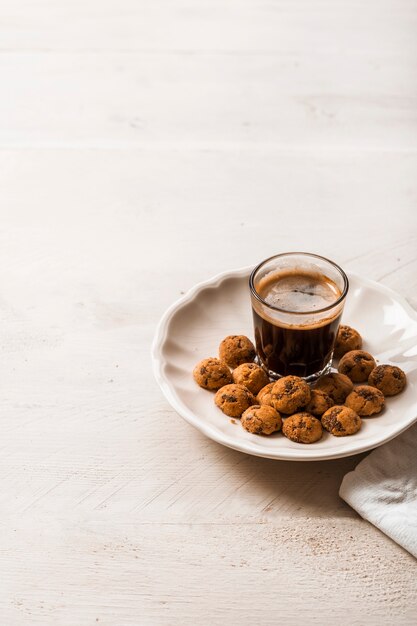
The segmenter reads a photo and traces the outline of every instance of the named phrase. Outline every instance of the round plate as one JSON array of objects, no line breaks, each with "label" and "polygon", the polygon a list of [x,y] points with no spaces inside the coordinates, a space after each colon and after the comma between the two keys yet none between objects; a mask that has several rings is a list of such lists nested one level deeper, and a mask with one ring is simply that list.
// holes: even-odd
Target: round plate
[{"label": "round plate", "polygon": [[192,376],[193,367],[201,359],[216,355],[220,341],[229,334],[242,334],[253,337],[248,280],[252,267],[221,274],[196,286],[168,309],[158,326],[152,348],[152,355],[154,374],[169,403],[183,418],[211,439],[229,447],[246,453],[267,458],[304,461],[332,459],[359,453],[381,445],[407,429],[417,418],[417,314],[403,298],[385,286],[349,273],[350,287],[343,316],[344,322],[358,329],[364,339],[364,349],[372,353],[379,363],[390,363],[400,366],[407,374],[408,384],[404,392],[387,400],[385,410],[378,417],[364,418],[361,430],[353,436],[335,437],[325,431],[320,441],[309,445],[294,443],[279,433],[267,437],[251,434],[243,429],[238,420],[233,421],[222,413],[214,404],[214,394],[197,386]]}]

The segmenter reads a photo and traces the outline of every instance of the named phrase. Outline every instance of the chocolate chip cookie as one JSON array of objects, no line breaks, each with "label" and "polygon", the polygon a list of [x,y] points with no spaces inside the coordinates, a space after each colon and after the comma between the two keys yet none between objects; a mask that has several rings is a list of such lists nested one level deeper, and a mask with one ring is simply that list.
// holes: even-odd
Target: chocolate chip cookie
[{"label": "chocolate chip cookie", "polygon": [[269,383],[269,378],[263,369],[258,365],[254,363],[244,363],[236,368],[233,372],[232,377],[234,382],[245,386],[255,395]]},{"label": "chocolate chip cookie", "polygon": [[335,373],[331,373],[326,375],[325,375],[318,380],[315,385],[315,389],[322,390],[332,398],[336,404],[342,404],[345,400],[347,396],[353,389],[353,383],[346,375]]},{"label": "chocolate chip cookie", "polygon": [[329,409],[322,415],[321,422],[324,428],[333,435],[338,437],[355,434],[361,427],[361,419],[355,411],[346,406],[334,406]]},{"label": "chocolate chip cookie", "polygon": [[279,407],[283,405],[280,401],[280,397],[275,396],[272,392],[273,387],[276,382],[273,382],[264,387],[258,394],[256,398],[258,403],[262,405],[267,405],[272,407],[278,411],[280,411]]},{"label": "chocolate chip cookie", "polygon": [[260,434],[269,435],[281,429],[282,421],[280,414],[275,409],[270,406],[264,405],[253,405],[244,412],[241,419],[242,426],[248,431],[255,434]]},{"label": "chocolate chip cookie", "polygon": [[372,355],[367,352],[360,350],[353,350],[344,355],[339,362],[338,369],[339,372],[349,377],[354,383],[366,382],[372,370],[376,367],[376,363]]},{"label": "chocolate chip cookie", "polygon": [[211,391],[215,391],[223,386],[232,382],[232,377],[229,369],[225,363],[222,363],[218,358],[208,358],[199,362],[195,367],[193,371],[193,376],[198,385],[203,388]]},{"label": "chocolate chip cookie", "polygon": [[258,404],[270,404],[267,402],[262,402],[263,398],[266,398],[270,393],[275,382],[271,382],[264,386],[258,393],[256,397]]},{"label": "chocolate chip cookie", "polygon": [[334,405],[334,401],[327,393],[322,390],[318,389],[312,389],[311,392],[311,397],[309,403],[305,407],[305,411],[314,415],[315,416],[320,416],[331,407]]},{"label": "chocolate chip cookie", "polygon": [[282,378],[275,382],[271,390],[271,402],[274,407],[277,410],[285,414],[291,414],[295,412],[300,408],[305,406],[310,400],[311,394],[309,385],[302,379],[296,376],[292,376],[290,375]]},{"label": "chocolate chip cookie", "polygon": [[380,413],[384,407],[385,401],[383,393],[377,388],[365,385],[357,385],[347,397],[345,402],[346,406],[352,409],[360,416],[371,416]]},{"label": "chocolate chip cookie", "polygon": [[236,418],[240,418],[244,411],[252,405],[256,403],[255,397],[253,395],[245,386],[238,384],[228,384],[218,390],[214,398],[215,404],[228,416]]},{"label": "chocolate chip cookie", "polygon": [[393,396],[403,391],[406,385],[406,376],[403,370],[396,366],[388,365],[379,365],[372,370],[369,376],[368,381],[369,385],[377,388],[386,396]]},{"label": "chocolate chip cookie", "polygon": [[282,432],[286,437],[295,442],[309,444],[318,441],[322,436],[322,425],[319,419],[306,412],[300,412],[286,418],[282,427]]},{"label": "chocolate chip cookie", "polygon": [[222,340],[219,347],[219,354],[220,360],[224,361],[227,365],[233,369],[244,363],[254,362],[256,354],[254,345],[246,336],[240,335],[231,335]]},{"label": "chocolate chip cookie", "polygon": [[351,327],[347,325],[340,325],[339,327],[335,345],[334,354],[335,358],[341,358],[345,354],[350,351],[354,350],[358,350],[362,348],[362,338],[358,331]]}]

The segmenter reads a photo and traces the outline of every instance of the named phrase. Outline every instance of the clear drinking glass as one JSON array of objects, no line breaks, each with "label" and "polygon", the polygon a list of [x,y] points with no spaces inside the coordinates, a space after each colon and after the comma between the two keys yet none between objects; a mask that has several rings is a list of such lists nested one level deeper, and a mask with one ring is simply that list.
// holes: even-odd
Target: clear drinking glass
[{"label": "clear drinking glass", "polygon": [[311,382],[330,371],[334,345],[349,285],[345,272],[333,262],[321,256],[309,253],[291,252],[277,255],[263,261],[253,270],[249,279],[257,356],[260,364],[273,379],[288,375],[297,375]]}]

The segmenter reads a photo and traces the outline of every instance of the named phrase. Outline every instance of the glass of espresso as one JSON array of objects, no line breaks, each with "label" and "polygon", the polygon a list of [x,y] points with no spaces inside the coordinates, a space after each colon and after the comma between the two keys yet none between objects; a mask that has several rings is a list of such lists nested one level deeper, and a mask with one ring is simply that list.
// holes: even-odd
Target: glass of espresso
[{"label": "glass of espresso", "polygon": [[262,262],[252,271],[249,281],[251,296],[257,356],[260,364],[273,379],[288,375],[299,376],[310,382],[330,371],[334,346],[348,288],[348,279],[343,270],[330,260],[315,254],[293,252],[276,255]]}]

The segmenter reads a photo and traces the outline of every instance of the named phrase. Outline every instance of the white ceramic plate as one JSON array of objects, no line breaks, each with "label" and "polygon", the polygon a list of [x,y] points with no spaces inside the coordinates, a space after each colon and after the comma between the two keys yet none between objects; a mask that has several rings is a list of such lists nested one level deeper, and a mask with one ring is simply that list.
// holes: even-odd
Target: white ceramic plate
[{"label": "white ceramic plate", "polygon": [[154,374],[169,403],[183,418],[211,439],[236,450],[267,458],[304,461],[332,459],[359,453],[381,445],[408,428],[417,418],[417,314],[403,298],[385,286],[349,273],[350,286],[342,321],[357,328],[364,338],[364,349],[373,354],[379,363],[390,363],[400,366],[407,374],[408,384],[404,393],[387,399],[385,411],[375,418],[364,418],[361,430],[353,436],[335,437],[326,432],[320,441],[309,445],[293,443],[280,433],[268,437],[251,434],[243,429],[237,419],[235,424],[214,405],[214,393],[201,389],[193,380],[192,371],[198,360],[216,355],[220,341],[228,334],[243,334],[253,338],[248,279],[251,267],[224,273],[197,285],[166,312],[158,327],[152,348]]}]

